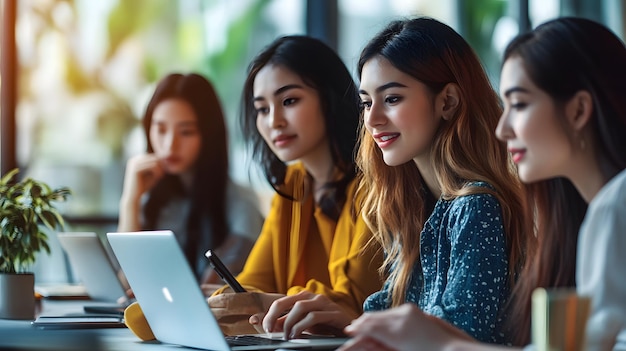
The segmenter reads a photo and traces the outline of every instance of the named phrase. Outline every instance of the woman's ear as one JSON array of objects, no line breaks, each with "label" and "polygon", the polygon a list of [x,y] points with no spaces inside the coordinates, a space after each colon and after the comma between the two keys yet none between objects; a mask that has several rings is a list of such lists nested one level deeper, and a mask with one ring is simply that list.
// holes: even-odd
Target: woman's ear
[{"label": "woman's ear", "polygon": [[593,110],[593,101],[589,91],[581,90],[575,94],[566,104],[565,109],[567,120],[572,129],[576,132],[581,132],[588,123],[591,117]]},{"label": "woman's ear", "polygon": [[444,120],[450,120],[454,115],[460,103],[460,89],[456,83],[448,83],[437,96],[436,105],[438,111],[441,115]]}]

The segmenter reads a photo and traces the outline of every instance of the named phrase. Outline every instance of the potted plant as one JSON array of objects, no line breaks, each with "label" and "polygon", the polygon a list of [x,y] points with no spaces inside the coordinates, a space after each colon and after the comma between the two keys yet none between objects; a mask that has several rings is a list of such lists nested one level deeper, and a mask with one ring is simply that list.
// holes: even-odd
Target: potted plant
[{"label": "potted plant", "polygon": [[45,229],[54,230],[64,227],[64,220],[52,203],[56,201],[65,201],[70,194],[70,190],[64,187],[53,190],[45,183],[28,177],[17,183],[14,179],[19,170],[14,168],[0,179],[0,318],[9,319],[34,319],[34,274],[27,271],[35,261],[37,253],[43,250],[49,254],[50,250],[48,239]]}]

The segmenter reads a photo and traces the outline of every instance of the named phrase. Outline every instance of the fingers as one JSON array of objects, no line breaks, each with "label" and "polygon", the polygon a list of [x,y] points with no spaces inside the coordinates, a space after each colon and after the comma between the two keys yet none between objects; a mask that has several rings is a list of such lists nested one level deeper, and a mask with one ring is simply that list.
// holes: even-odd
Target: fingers
[{"label": "fingers", "polygon": [[[341,331],[341,328],[336,326],[339,320],[342,320],[342,311],[314,311],[306,313],[303,317],[298,319],[292,318],[292,311],[288,314],[283,326],[283,330],[286,338],[291,339],[298,337],[305,331],[311,331],[316,326],[323,326],[327,328],[318,328],[317,330],[325,329],[325,331],[330,332],[332,326],[335,331]],[[341,325],[342,328],[345,325]]]},{"label": "fingers", "polygon": [[224,308],[236,310],[253,309],[255,310],[254,314],[255,313],[259,312],[259,306],[258,297],[256,293],[251,293],[248,292],[244,293],[227,293],[221,294],[214,296],[209,297],[207,300],[211,308]]},{"label": "fingers", "polygon": [[139,196],[153,187],[158,180],[162,178],[165,172],[159,159],[153,154],[143,154],[132,157],[128,162],[124,181],[124,192],[129,196],[135,197]]},{"label": "fingers", "polygon": [[292,338],[299,335],[304,331],[316,325],[324,325],[333,327],[337,329],[341,329],[350,323],[352,317],[348,316],[338,305],[323,295],[314,295],[309,299],[296,301],[291,310],[287,315],[283,326],[283,330],[287,338]]},{"label": "fingers", "polygon": [[[379,312],[365,313],[344,328],[344,332],[348,335],[358,340],[366,337],[369,340],[363,345],[370,345],[375,339],[379,343],[389,340],[393,340],[393,342],[398,342],[402,341],[402,335],[398,332],[402,329],[397,327],[396,323],[404,324],[403,320],[397,316],[397,311],[401,308],[396,308]],[[349,350],[356,350],[361,348],[349,348]],[[362,345],[360,343],[356,345]]]},{"label": "fingers", "polygon": [[127,288],[126,293],[129,299],[131,299],[135,298],[135,297],[134,293],[132,289],[128,289]]},{"label": "fingers", "polygon": [[266,315],[263,313],[256,313],[258,314],[253,314],[249,319],[249,323],[254,327],[257,333],[265,333],[264,329],[263,328],[262,323],[263,317]]},{"label": "fingers", "polygon": [[262,301],[266,298],[274,298],[283,295],[276,295],[253,292],[245,292],[241,293],[233,293],[219,294],[208,298],[207,301],[213,313],[216,317],[221,318],[228,316],[245,316],[246,324],[252,315],[265,312],[265,307]]},{"label": "fingers", "polygon": [[219,294],[221,295],[212,296],[207,299],[207,301],[209,305],[212,309],[217,308],[227,308],[228,304],[228,300],[231,298],[226,294]]},{"label": "fingers", "polygon": [[149,160],[139,165],[140,169],[137,169],[137,174],[146,189],[146,190],[152,188],[157,181],[162,178],[165,173],[159,160]]},{"label": "fingers", "polygon": [[[449,323],[433,316],[428,315],[412,304],[406,304],[388,310],[363,314],[344,329],[345,333],[357,340],[364,338],[370,339],[382,344],[401,350],[428,350],[441,349],[454,342],[463,341],[475,342],[467,334]],[[346,348],[346,350],[355,350],[360,348]]]},{"label": "fingers", "polygon": [[341,335],[341,329],[347,325],[356,316],[350,316],[338,305],[325,296],[302,291],[301,293],[276,300],[270,307],[263,321],[263,329],[267,332],[278,332],[282,330],[286,339],[290,339],[301,335],[303,331],[310,330],[315,326],[322,327],[315,330],[333,331],[331,332],[336,335]]},{"label": "fingers", "polygon": [[[392,323],[400,323],[407,320],[410,317],[415,318],[420,320],[429,318],[425,314],[414,305],[409,303],[406,303],[398,307],[383,311],[365,313],[350,323],[344,330],[345,333],[351,336],[360,335],[368,335],[372,337],[377,335],[387,329]],[[381,328],[382,325],[386,328]]]},{"label": "fingers", "polygon": [[344,328],[344,332],[349,336],[353,337],[362,334],[368,334],[370,327],[376,324],[371,321],[372,318],[370,313],[364,313],[362,316],[353,321],[348,325]]},{"label": "fingers", "polygon": [[295,295],[287,296],[278,299],[273,302],[269,308],[262,323],[264,331],[269,332],[279,331],[283,328],[279,328],[276,324],[278,319],[286,312],[290,310],[296,302],[301,300],[308,299],[312,298],[315,294],[310,292],[304,291]]},{"label": "fingers", "polygon": [[145,173],[152,172],[158,173],[163,171],[159,159],[153,154],[143,154],[132,157],[127,164],[127,171],[133,174],[140,175]]}]

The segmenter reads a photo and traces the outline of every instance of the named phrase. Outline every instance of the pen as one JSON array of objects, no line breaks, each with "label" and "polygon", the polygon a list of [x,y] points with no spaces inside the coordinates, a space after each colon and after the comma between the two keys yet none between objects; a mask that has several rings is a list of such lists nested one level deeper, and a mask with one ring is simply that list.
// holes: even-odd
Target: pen
[{"label": "pen", "polygon": [[210,264],[223,281],[235,292],[246,292],[246,291],[222,262],[219,258],[213,251],[209,249],[205,254]]}]

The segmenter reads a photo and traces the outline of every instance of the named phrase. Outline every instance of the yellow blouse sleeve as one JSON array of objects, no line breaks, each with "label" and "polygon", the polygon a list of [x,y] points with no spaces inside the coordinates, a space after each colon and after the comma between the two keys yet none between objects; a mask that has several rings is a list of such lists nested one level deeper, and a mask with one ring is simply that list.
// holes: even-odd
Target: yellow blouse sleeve
[{"label": "yellow blouse sleeve", "polygon": [[[279,292],[279,288],[275,278],[274,259],[274,242],[277,238],[274,232],[280,228],[280,224],[276,223],[279,220],[278,215],[279,208],[282,200],[276,193],[272,200],[272,205],[264,223],[262,231],[250,253],[243,269],[241,273],[237,276],[237,280],[249,291],[275,292]],[[226,288],[222,288],[214,294],[219,294]]]},{"label": "yellow blouse sleeve", "polygon": [[[333,242],[328,264],[328,270],[332,286],[328,286],[316,280],[309,280],[305,287],[297,286],[291,287],[286,294],[290,295],[305,290],[325,295],[345,308],[357,314],[362,314],[362,305],[367,296],[381,289],[383,282],[378,272],[378,268],[382,265],[382,251],[377,243],[370,243],[371,233],[359,213],[354,220],[352,199],[357,182],[353,182],[348,190],[348,198],[339,219],[333,235]],[[324,236],[329,233],[319,233]]]},{"label": "yellow blouse sleeve", "polygon": [[[261,291],[271,293],[295,294],[304,290],[325,295],[346,309],[361,315],[363,302],[367,296],[381,289],[383,283],[377,271],[382,263],[382,252],[377,245],[368,244],[371,234],[360,215],[353,215],[353,201],[357,181],[353,181],[347,189],[346,202],[336,224],[326,217],[322,220],[329,225],[318,226],[319,234],[325,242],[331,242],[327,262],[301,262],[302,250],[308,249],[303,238],[307,236],[309,226],[304,224],[321,218],[312,219],[310,213],[294,213],[304,208],[277,194],[273,198],[271,208],[259,237],[247,260],[244,268],[237,278],[248,291]],[[290,280],[294,277],[290,274],[298,264],[305,265],[304,271],[311,275],[304,286],[293,285]],[[306,172],[299,164],[288,172],[288,181],[298,177],[289,177],[296,172]],[[327,277],[331,284],[315,279],[315,275]],[[214,294],[223,292],[223,288]]]}]

